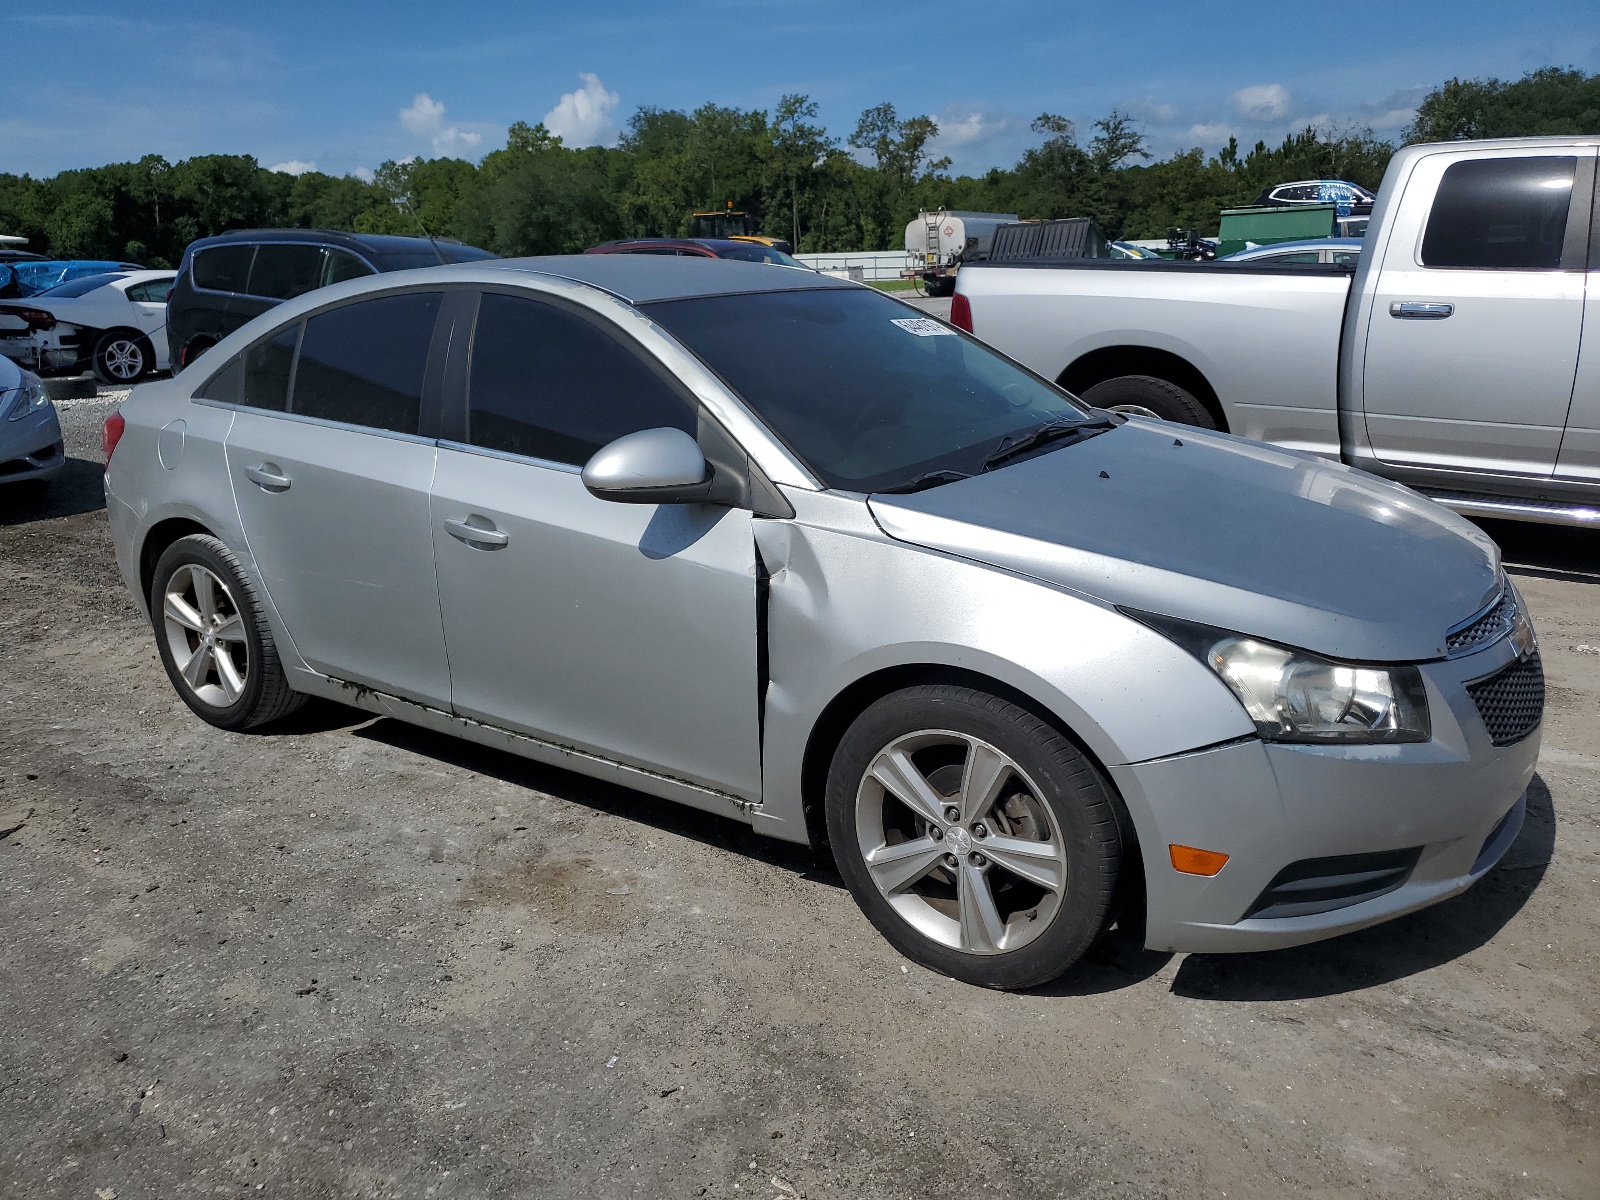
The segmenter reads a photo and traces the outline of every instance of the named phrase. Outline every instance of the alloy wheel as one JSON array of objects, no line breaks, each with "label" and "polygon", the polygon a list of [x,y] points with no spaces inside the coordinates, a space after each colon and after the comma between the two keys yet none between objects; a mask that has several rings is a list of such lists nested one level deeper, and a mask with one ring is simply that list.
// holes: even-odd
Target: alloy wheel
[{"label": "alloy wheel", "polygon": [[1135,416],[1158,420],[1164,419],[1158,413],[1145,406],[1134,404],[1120,404],[1110,406],[1109,411],[1131,416]]},{"label": "alloy wheel", "polygon": [[141,346],[133,339],[119,338],[107,344],[102,353],[106,371],[118,380],[129,381],[137,378],[144,373],[145,365],[145,357]]},{"label": "alloy wheel", "polygon": [[859,848],[870,878],[901,918],[925,936],[949,948],[978,956],[1005,953],[1028,944],[1050,925],[1066,891],[1067,859],[1064,839],[1053,811],[1021,768],[1008,756],[981,739],[952,731],[922,730],[896,738],[875,755],[859,785],[856,801],[856,830]]},{"label": "alloy wheel", "polygon": [[246,689],[250,667],[245,625],[237,603],[226,582],[203,565],[188,563],[179,566],[168,580],[163,593],[163,623],[173,661],[182,680],[197,699],[216,708],[227,708],[238,702]]}]

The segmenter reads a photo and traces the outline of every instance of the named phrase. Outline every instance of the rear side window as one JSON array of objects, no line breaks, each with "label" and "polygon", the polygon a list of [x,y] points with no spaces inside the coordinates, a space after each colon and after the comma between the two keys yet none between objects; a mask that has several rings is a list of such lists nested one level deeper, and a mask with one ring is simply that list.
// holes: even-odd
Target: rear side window
[{"label": "rear side window", "polygon": [[407,434],[417,434],[425,370],[434,324],[442,301],[440,292],[385,296],[339,307],[310,317],[305,325],[293,387],[291,411],[298,414]]},{"label": "rear side window", "polygon": [[257,344],[245,352],[242,403],[248,406],[280,412],[287,410],[290,375],[301,328],[298,322],[268,340]]},{"label": "rear side window", "polygon": [[236,355],[226,366],[207,380],[195,394],[196,398],[235,404],[239,403],[242,374],[242,358]]},{"label": "rear side window", "polygon": [[143,302],[165,303],[173,287],[173,279],[161,279],[131,285],[126,290],[127,297],[132,301]]},{"label": "rear side window", "polygon": [[328,249],[323,269],[322,284],[327,285],[376,273],[371,267],[354,255],[342,250]]},{"label": "rear side window", "polygon": [[1555,269],[1560,267],[1577,161],[1573,156],[1466,160],[1451,165],[1445,172],[1428,219],[1422,250],[1423,266],[1448,268]]},{"label": "rear side window", "polygon": [[541,302],[491,293],[483,295],[473,341],[469,382],[468,439],[471,444],[508,453],[580,466],[605,444],[631,432],[665,426],[696,433],[695,411],[630,349],[591,322],[562,308]]},{"label": "rear side window", "polygon": [[195,286],[209,290],[242,293],[246,291],[251,263],[256,247],[252,244],[234,244],[205,248],[196,253],[193,262],[193,275]]},{"label": "rear side window", "polygon": [[319,246],[268,243],[258,246],[250,272],[247,290],[251,295],[282,300],[290,299],[321,286],[323,251]]}]

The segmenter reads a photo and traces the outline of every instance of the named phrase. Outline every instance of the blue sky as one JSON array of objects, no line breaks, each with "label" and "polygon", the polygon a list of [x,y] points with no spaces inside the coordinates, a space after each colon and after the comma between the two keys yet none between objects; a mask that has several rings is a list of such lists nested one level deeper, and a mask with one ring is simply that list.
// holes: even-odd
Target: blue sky
[{"label": "blue sky", "polygon": [[1426,89],[1452,75],[1514,77],[1545,64],[1600,70],[1600,4],[1552,0],[1416,2],[1076,4],[991,0],[698,0],[617,0],[595,4],[462,0],[355,5],[263,0],[249,5],[150,0],[138,5],[55,0],[49,5],[0,5],[0,38],[9,66],[0,82],[0,172],[44,174],[160,153],[171,160],[207,152],[252,153],[265,165],[365,173],[386,159],[444,154],[473,159],[500,145],[510,122],[546,120],[573,144],[610,141],[639,105],[692,108],[704,102],[769,109],[786,91],[812,95],[830,131],[843,139],[863,108],[888,99],[904,115],[930,113],[942,126],[941,148],[964,172],[1009,165],[1036,139],[1027,124],[1043,110],[1074,117],[1082,128],[1115,106],[1136,117],[1158,155],[1196,144],[1213,151],[1235,133],[1246,146],[1305,124],[1366,127],[1396,137]]}]

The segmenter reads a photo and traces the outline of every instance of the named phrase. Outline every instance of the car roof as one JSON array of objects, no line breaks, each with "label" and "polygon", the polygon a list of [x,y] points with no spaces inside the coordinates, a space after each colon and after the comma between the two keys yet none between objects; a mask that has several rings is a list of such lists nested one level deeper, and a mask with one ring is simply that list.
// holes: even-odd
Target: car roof
[{"label": "car roof", "polygon": [[[199,239],[191,243],[186,252],[199,248],[236,243],[283,242],[315,242],[368,251],[379,255],[398,252],[410,255],[431,246],[429,239],[422,237],[358,233],[322,229],[276,228],[235,230]],[[463,249],[490,253],[450,238],[436,238],[439,244],[456,250]]]},{"label": "car roof", "polygon": [[174,269],[148,269],[146,270],[130,271],[119,274],[118,282],[125,282],[131,284],[160,279],[174,279],[177,273]]},{"label": "car roof", "polygon": [[[593,286],[635,304],[660,300],[744,293],[834,289],[864,286],[817,273],[775,269],[767,263],[727,259],[610,253],[536,257],[485,261],[464,265],[474,272],[520,271],[549,275]],[[463,268],[425,268],[430,272],[457,274]]]}]

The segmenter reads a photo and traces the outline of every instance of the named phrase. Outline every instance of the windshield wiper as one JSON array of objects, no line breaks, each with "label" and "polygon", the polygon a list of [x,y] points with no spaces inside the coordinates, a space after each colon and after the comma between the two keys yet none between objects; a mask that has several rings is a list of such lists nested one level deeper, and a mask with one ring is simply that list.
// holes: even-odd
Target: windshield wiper
[{"label": "windshield wiper", "polygon": [[1070,440],[1069,444],[1085,440],[1115,427],[1117,422],[1108,416],[1073,423],[1051,422],[1043,424],[1020,436],[1008,437],[982,462],[981,471],[988,471],[1000,466],[1022,454],[1053,442]]},{"label": "windshield wiper", "polygon": [[889,487],[874,489],[879,494],[913,493],[943,484],[971,478],[971,474],[950,470],[940,470],[921,474],[904,483]]}]

